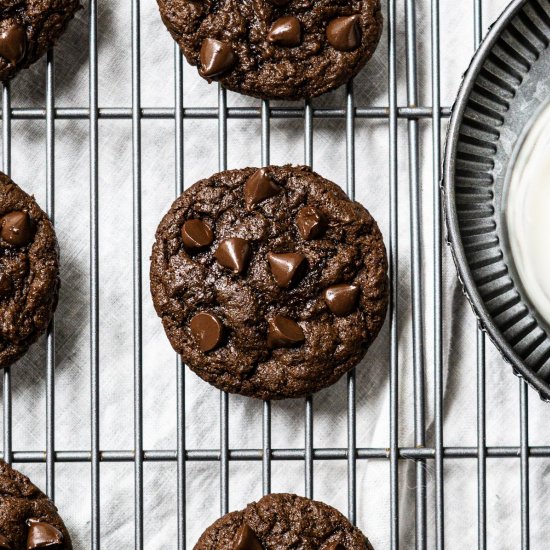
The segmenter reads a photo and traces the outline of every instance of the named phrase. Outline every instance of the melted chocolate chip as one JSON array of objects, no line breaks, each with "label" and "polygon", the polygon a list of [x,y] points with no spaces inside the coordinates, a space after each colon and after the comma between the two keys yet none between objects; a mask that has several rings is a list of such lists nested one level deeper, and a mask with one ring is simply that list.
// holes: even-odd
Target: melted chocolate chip
[{"label": "melted chocolate chip", "polygon": [[13,286],[13,284],[10,276],[6,273],[0,273],[0,296],[8,293],[12,290]]},{"label": "melted chocolate chip", "polygon": [[15,211],[5,215],[1,221],[0,235],[3,241],[14,246],[25,246],[32,240],[32,226],[30,217],[28,213],[24,211]]},{"label": "melted chocolate chip", "polygon": [[24,28],[18,24],[14,23],[0,34],[0,56],[6,59],[11,63],[15,65],[24,58],[26,52],[27,42],[26,32]]},{"label": "melted chocolate chip", "polygon": [[301,26],[300,22],[296,17],[290,16],[286,16],[278,19],[272,25],[267,38],[269,42],[280,46],[291,47],[298,46],[301,41]]},{"label": "melted chocolate chip", "polygon": [[334,541],[328,544],[325,550],[346,550],[344,545],[343,545],[337,541]]},{"label": "melted chocolate chip", "polygon": [[291,0],[270,0],[271,3],[277,6],[281,7],[286,5],[290,3]]},{"label": "melted chocolate chip", "polygon": [[33,550],[39,548],[60,548],[63,543],[63,535],[58,529],[51,524],[34,519],[30,519],[26,521],[29,526],[27,538],[26,550]]},{"label": "melted chocolate chip", "polygon": [[325,290],[324,297],[326,304],[334,315],[341,317],[348,315],[355,310],[359,293],[359,287],[355,285],[342,284],[331,287]]},{"label": "melted chocolate chip", "polygon": [[6,537],[2,535],[0,535],[0,550],[13,550],[13,547],[9,540]]},{"label": "melted chocolate chip", "polygon": [[222,266],[232,270],[236,274],[242,273],[246,268],[251,252],[250,246],[247,240],[239,238],[230,238],[221,242],[215,254],[218,263]]},{"label": "melted chocolate chip", "polygon": [[203,353],[213,350],[219,346],[223,337],[223,326],[220,320],[214,315],[207,313],[199,313],[193,317],[190,323],[191,332]]},{"label": "melted chocolate chip", "polygon": [[268,344],[270,348],[287,347],[291,347],[299,345],[303,343],[305,339],[305,335],[301,327],[294,321],[281,315],[277,315],[268,322]]},{"label": "melted chocolate chip", "polygon": [[311,206],[306,206],[299,211],[296,219],[296,223],[301,236],[305,240],[312,240],[320,237],[326,229],[327,224],[325,216],[317,209]]},{"label": "melted chocolate chip", "polygon": [[230,43],[217,40],[212,38],[208,38],[203,41],[200,52],[201,74],[207,78],[212,78],[220,75],[231,69],[236,62],[236,56]]},{"label": "melted chocolate chip", "polygon": [[233,550],[262,550],[263,548],[261,544],[253,530],[244,522],[239,529],[234,539],[233,544]]},{"label": "melted chocolate chip", "polygon": [[338,17],[330,22],[326,31],[328,42],[336,49],[342,51],[351,51],[357,49],[361,43],[361,30],[359,24],[359,15],[354,15],[352,16]]},{"label": "melted chocolate chip", "polygon": [[185,248],[192,250],[204,248],[210,246],[212,243],[214,238],[212,230],[208,224],[200,220],[192,219],[185,222],[182,228],[181,233],[182,238]]},{"label": "melted chocolate chip", "polygon": [[298,253],[291,253],[277,254],[269,252],[267,256],[271,269],[273,275],[278,286],[283,288],[287,288],[296,283],[305,265],[306,256]]},{"label": "melted chocolate chip", "polygon": [[273,182],[266,168],[264,168],[255,172],[247,181],[244,188],[245,203],[248,210],[250,210],[257,204],[265,200],[278,194],[281,190],[281,188]]}]

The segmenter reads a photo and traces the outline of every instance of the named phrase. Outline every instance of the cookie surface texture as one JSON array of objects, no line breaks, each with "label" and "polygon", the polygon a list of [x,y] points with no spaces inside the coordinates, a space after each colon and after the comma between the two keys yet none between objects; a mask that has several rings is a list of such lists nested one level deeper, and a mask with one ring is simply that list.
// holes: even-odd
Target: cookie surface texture
[{"label": "cookie surface texture", "polygon": [[0,4],[0,80],[6,82],[13,78],[21,69],[27,68],[43,56],[57,41],[74,15],[82,6],[78,0],[3,0]]},{"label": "cookie surface texture", "polygon": [[380,39],[383,24],[380,0],[282,0],[157,0],[163,21],[191,65],[196,66],[204,79],[219,81],[228,89],[258,98],[298,100],[315,97],[343,85],[355,76],[372,56]]},{"label": "cookie surface texture", "polygon": [[225,391],[266,399],[278,399],[308,395],[332,384],[359,363],[382,327],[388,302],[387,258],[382,236],[374,219],[362,205],[349,199],[341,188],[305,167],[271,166],[263,169],[251,168],[222,172],[195,184],[176,200],[158,227],[151,262],[151,288],[155,307],[171,343],[189,367],[204,380]]},{"label": "cookie surface texture", "polygon": [[59,258],[57,241],[53,226],[45,213],[31,196],[27,194],[5,175],[0,172],[0,367],[6,367],[21,357],[47,328],[56,308],[59,288]]},{"label": "cookie surface texture", "polygon": [[287,548],[299,548],[311,550],[374,550],[361,531],[352,525],[338,510],[324,503],[290,494],[269,494],[257,502],[249,504],[244,510],[227,514],[218,520],[205,531],[193,550],[241,550],[247,549],[262,550],[279,550]]},{"label": "cookie surface texture", "polygon": [[57,550],[72,550],[71,538],[62,520],[54,503],[25,476],[0,460],[0,550],[32,550],[40,548],[51,548]]}]

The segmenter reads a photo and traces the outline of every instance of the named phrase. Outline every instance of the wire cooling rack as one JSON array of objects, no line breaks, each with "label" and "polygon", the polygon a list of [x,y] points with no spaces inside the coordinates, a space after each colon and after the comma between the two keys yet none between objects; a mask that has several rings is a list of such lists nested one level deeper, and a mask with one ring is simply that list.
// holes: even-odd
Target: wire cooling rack
[{"label": "wire cooling rack", "polygon": [[[292,107],[272,107],[265,100],[259,108],[244,107],[228,108],[225,90],[219,88],[217,108],[183,107],[183,59],[175,46],[175,102],[173,108],[144,108],[140,90],[141,79],[140,0],[132,0],[132,107],[102,108],[98,102],[98,0],[90,0],[87,7],[89,20],[89,103],[86,107],[60,108],[55,106],[53,53],[47,54],[46,101],[44,108],[11,108],[10,85],[4,86],[2,98],[2,170],[11,173],[12,119],[37,119],[46,121],[47,193],[46,210],[55,220],[55,120],[83,120],[89,121],[90,261],[89,286],[90,328],[90,403],[91,437],[89,450],[77,451],[55,449],[55,328],[53,322],[47,338],[46,390],[46,451],[17,451],[12,446],[12,393],[10,368],[3,372],[3,458],[10,463],[46,463],[46,493],[55,498],[55,463],[73,462],[91,465],[90,547],[94,550],[101,548],[100,462],[128,462],[134,464],[135,549],[144,549],[144,462],[177,462],[177,482],[178,550],[186,548],[186,464],[191,461],[219,462],[220,514],[229,512],[229,461],[261,461],[263,490],[270,492],[272,460],[298,460],[304,463],[305,496],[313,496],[314,462],[321,460],[347,460],[348,516],[354,522],[357,516],[357,462],[374,458],[388,463],[390,476],[390,507],[388,532],[392,550],[403,548],[399,539],[400,523],[398,470],[404,458],[415,462],[415,548],[445,548],[444,466],[447,459],[469,458],[477,460],[477,499],[478,549],[487,548],[487,458],[519,457],[521,465],[521,549],[530,549],[529,456],[550,457],[550,447],[530,447],[528,441],[528,404],[526,384],[520,381],[520,445],[505,447],[486,447],[485,336],[477,331],[477,446],[445,447],[443,430],[442,285],[443,231],[439,188],[442,145],[441,128],[451,109],[441,104],[440,39],[440,0],[431,0],[431,106],[419,105],[416,0],[389,0],[385,1],[388,49],[388,105],[379,108],[355,105],[353,83],[347,87],[345,106],[319,109],[308,102]],[[380,119],[388,129],[390,223],[388,245],[392,296],[388,318],[390,339],[389,360],[389,448],[357,448],[356,380],[354,371],[347,378],[347,447],[320,449],[313,445],[313,398],[305,399],[305,441],[302,449],[278,449],[271,446],[271,403],[264,402],[262,448],[249,450],[230,449],[228,395],[220,393],[220,447],[211,451],[186,448],[185,417],[185,366],[177,362],[177,449],[153,452],[144,448],[143,423],[142,255],[142,153],[141,126],[144,119],[162,119],[174,121],[176,166],[175,193],[183,192],[184,170],[184,119],[217,119],[218,131],[219,169],[227,168],[228,119],[261,119],[261,153],[263,166],[270,163],[270,120],[278,118],[304,121],[304,163],[311,165],[313,157],[314,118],[345,119],[346,139],[347,193],[355,196],[355,123],[360,118]],[[133,142],[134,320],[134,451],[115,451],[100,448],[99,317],[98,128],[100,119],[131,119]],[[398,261],[410,261],[414,380],[414,447],[398,446],[399,378],[398,307]],[[420,146],[419,129],[422,122],[431,123],[433,155],[432,182],[434,193],[433,255],[434,259],[433,299],[434,333],[426,334],[423,317],[426,301],[422,286],[420,168]],[[398,257],[398,122],[407,124],[409,168],[411,258]],[[399,106],[397,92],[397,7],[405,9],[407,106]],[[425,369],[434,368],[434,444],[427,447]],[[482,0],[473,0],[472,11],[476,47],[482,38]],[[428,485],[434,483],[434,522],[428,521]],[[425,365],[426,347],[433,346],[434,364]],[[427,479],[427,463],[434,470],[434,479]]]}]

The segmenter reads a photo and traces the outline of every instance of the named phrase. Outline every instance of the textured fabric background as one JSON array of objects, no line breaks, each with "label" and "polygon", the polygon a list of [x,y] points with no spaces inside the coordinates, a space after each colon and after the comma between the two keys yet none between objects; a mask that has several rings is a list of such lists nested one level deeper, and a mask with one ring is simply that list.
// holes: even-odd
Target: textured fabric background
[{"label": "textured fabric background", "polygon": [[[131,120],[100,120],[99,137],[100,301],[100,436],[102,449],[132,450],[133,446],[132,167]],[[87,119],[56,121],[55,211],[62,256],[62,289],[56,321],[55,442],[57,450],[90,449],[89,270],[89,144]],[[143,120],[143,349],[144,447],[149,450],[176,449],[176,361],[153,309],[148,289],[148,258],[156,225],[174,198],[174,120]],[[445,446],[476,446],[476,324],[457,283],[449,252],[445,250],[444,280]],[[399,119],[399,171],[399,445],[414,446],[410,272],[410,221],[407,122]],[[99,106],[131,106],[131,0],[99,1]],[[383,448],[389,447],[389,333],[387,325],[357,372],[357,446]],[[377,217],[384,235],[389,239],[389,149],[387,120],[361,118],[356,125],[357,198]],[[45,339],[13,368],[13,450],[45,450]],[[142,104],[146,107],[174,106],[174,46],[159,18],[154,0],[144,0],[141,7]],[[433,191],[430,119],[420,122],[422,232],[428,444],[433,446],[433,256],[432,251]],[[520,459],[490,459],[487,464],[488,482],[487,493],[489,549],[514,550],[520,547]],[[101,538],[103,548],[134,548],[134,468],[130,462],[101,464]],[[445,460],[445,531],[448,549],[477,547],[476,459]],[[176,548],[176,463],[145,463],[144,533],[146,549]],[[441,1],[442,104],[451,105],[474,48],[473,2]],[[487,346],[487,445],[519,445],[519,383],[488,341]],[[377,550],[389,548],[389,461],[359,459],[357,467],[357,521]],[[88,13],[82,10],[56,50],[56,107],[88,106]],[[90,548],[90,464],[62,463],[56,465],[56,501],[79,550]],[[12,176],[45,206],[46,121],[13,120]],[[186,444],[189,449],[219,448],[219,392],[186,371]],[[187,468],[187,543],[193,545],[202,531],[219,516],[219,463],[189,462]],[[314,397],[314,443],[316,447],[346,447],[346,384],[344,380]],[[218,164],[216,120],[185,120],[185,185],[216,172]],[[345,186],[345,121],[328,119],[314,121],[314,169]],[[550,539],[550,525],[545,517],[549,499],[550,461],[534,457],[530,462],[532,549],[545,549]],[[262,405],[257,401],[230,396],[230,448],[261,448]],[[387,31],[374,58],[356,81],[356,103],[359,107],[388,105]],[[260,165],[260,119],[228,120],[228,167]],[[304,447],[304,399],[273,404],[272,448]],[[345,461],[315,462],[314,495],[347,512],[347,470]],[[303,121],[275,119],[271,124],[271,159],[273,163],[303,162]],[[429,0],[416,1],[420,105],[431,106],[431,32]],[[230,462],[230,509],[237,509],[262,495],[261,462]],[[415,479],[413,462],[400,461],[399,496],[401,548],[414,548]],[[42,107],[45,100],[45,60],[18,78],[12,85],[13,106]],[[272,462],[272,490],[304,493],[304,465],[301,461]],[[184,65],[184,101],[186,107],[216,107],[217,91]],[[550,445],[550,408],[530,392],[530,445]],[[405,1],[399,0],[397,16],[398,105],[406,106],[406,66]],[[429,548],[434,536],[434,468],[427,462]],[[484,29],[497,17],[507,0],[483,0]],[[44,464],[17,464],[18,468],[45,487]],[[345,93],[341,90],[314,101],[315,106],[345,106]],[[260,106],[258,101],[228,93],[229,106]]]}]

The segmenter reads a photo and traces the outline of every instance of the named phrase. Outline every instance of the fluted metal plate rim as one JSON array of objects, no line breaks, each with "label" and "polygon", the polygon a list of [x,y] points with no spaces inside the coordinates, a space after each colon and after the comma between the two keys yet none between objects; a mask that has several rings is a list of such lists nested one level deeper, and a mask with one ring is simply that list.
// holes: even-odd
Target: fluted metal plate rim
[{"label": "fluted metal plate rim", "polygon": [[[546,371],[548,380],[527,364],[526,358],[518,353],[518,343],[506,336],[500,327],[507,326],[514,320],[503,322],[507,314],[506,309],[494,316],[488,307],[489,299],[483,296],[479,277],[474,276],[472,268],[472,254],[467,254],[463,238],[464,218],[458,211],[455,189],[457,166],[461,161],[457,152],[467,112],[470,119],[475,118],[471,116],[472,97],[479,88],[481,79],[489,80],[485,64],[498,61],[499,41],[517,19],[524,16],[523,10],[531,9],[535,3],[546,13],[537,0],[513,0],[493,25],[473,58],[469,68],[464,77],[452,113],[448,129],[442,184],[448,242],[450,246],[460,280],[466,295],[482,327],[499,350],[506,361],[512,365],[514,373],[528,382],[539,394],[543,400],[550,401],[550,377]],[[506,239],[498,238],[498,233],[504,234],[499,203],[495,195],[500,195],[493,180],[492,187],[488,183],[485,195],[493,197],[485,201],[484,208],[490,203],[495,212],[487,217],[496,224],[495,235],[497,243],[493,250],[502,256],[499,269],[506,268],[506,273],[497,277],[505,277],[511,281],[512,287],[510,291],[518,294],[520,302],[515,304],[515,315],[538,330],[544,332],[543,325],[525,296],[520,282],[517,277],[511,257],[506,249]],[[479,160],[476,155],[469,155],[478,163],[485,161],[486,173],[480,169],[477,177],[495,172],[494,159],[487,153],[487,158]],[[489,117],[479,116],[482,138],[485,127],[494,132],[487,120],[499,118],[488,107]],[[529,122],[540,107],[540,102],[534,102],[526,116]],[[517,306],[525,309],[525,320],[519,315]],[[550,52],[547,47],[541,51],[541,55],[550,56]],[[515,129],[518,135],[524,135],[525,127]],[[523,85],[519,77],[516,92]],[[501,179],[507,182],[509,169]],[[513,103],[517,98],[515,92],[509,101]],[[507,108],[501,113],[505,121]],[[495,142],[493,158],[497,156]],[[508,162],[514,157],[510,151]],[[531,70],[536,61],[526,70]],[[483,268],[492,268],[489,264]],[[503,104],[502,98],[496,97]],[[499,324],[494,320],[499,317]],[[496,142],[501,138],[500,132]]]}]

